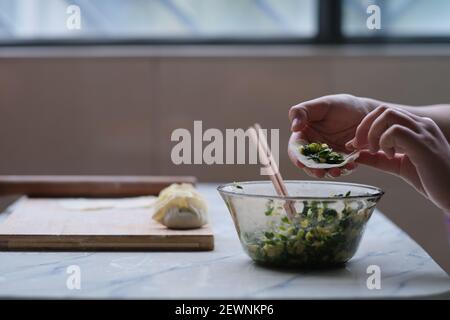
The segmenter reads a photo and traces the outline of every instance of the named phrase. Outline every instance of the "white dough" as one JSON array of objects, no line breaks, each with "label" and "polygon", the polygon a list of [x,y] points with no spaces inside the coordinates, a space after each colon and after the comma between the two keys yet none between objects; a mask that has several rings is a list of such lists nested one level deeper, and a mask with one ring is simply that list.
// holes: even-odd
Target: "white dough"
[{"label": "white dough", "polygon": [[296,140],[298,141],[292,142],[288,145],[290,150],[300,162],[308,168],[319,169],[326,169],[342,167],[351,162],[355,161],[359,156],[359,152],[355,152],[350,154],[339,152],[337,152],[343,155],[344,159],[343,163],[338,164],[318,163],[314,160],[310,159],[301,153],[300,148],[302,146],[308,144],[308,142],[304,140]]},{"label": "white dough", "polygon": [[153,206],[154,210],[153,219],[166,226],[173,229],[188,229],[199,228],[207,223],[207,206],[205,201],[193,186],[189,184],[172,184],[172,185],[161,191],[157,200]]},{"label": "white dough", "polygon": [[196,209],[192,209],[188,210],[185,209],[171,208],[165,214],[163,218],[162,223],[169,228],[174,229],[188,229],[199,228],[207,222],[204,215]]}]

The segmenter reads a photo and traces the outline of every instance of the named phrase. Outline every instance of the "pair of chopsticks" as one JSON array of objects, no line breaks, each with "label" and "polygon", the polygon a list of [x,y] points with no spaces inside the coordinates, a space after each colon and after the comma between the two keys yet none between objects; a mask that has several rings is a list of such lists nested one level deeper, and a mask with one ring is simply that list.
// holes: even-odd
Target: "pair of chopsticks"
[{"label": "pair of chopsticks", "polygon": [[[249,133],[253,143],[257,146],[257,150],[260,157],[262,163],[269,171],[269,176],[278,195],[286,197],[289,196],[288,192],[282,177],[279,171],[278,165],[275,161],[272,153],[268,145],[266,137],[260,125],[256,123],[249,128]],[[286,201],[284,207],[290,220],[292,220],[296,213],[296,210],[293,203],[290,201]]]}]

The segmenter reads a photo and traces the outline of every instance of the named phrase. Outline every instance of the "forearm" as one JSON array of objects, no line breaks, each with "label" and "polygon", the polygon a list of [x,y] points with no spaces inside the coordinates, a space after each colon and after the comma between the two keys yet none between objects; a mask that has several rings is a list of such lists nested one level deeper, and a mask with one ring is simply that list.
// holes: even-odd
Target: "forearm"
[{"label": "forearm", "polygon": [[371,108],[375,108],[382,104],[394,107],[401,108],[418,116],[424,117],[428,117],[434,120],[440,128],[450,143],[450,105],[440,104],[442,105],[418,106],[410,106],[392,103],[375,100],[376,99],[363,98],[369,104]]}]

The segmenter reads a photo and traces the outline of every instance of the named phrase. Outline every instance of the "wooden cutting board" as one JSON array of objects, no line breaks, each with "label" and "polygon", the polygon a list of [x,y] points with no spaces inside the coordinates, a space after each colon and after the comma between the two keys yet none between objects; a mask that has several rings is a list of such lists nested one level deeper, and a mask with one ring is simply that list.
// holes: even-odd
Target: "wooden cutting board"
[{"label": "wooden cutting board", "polygon": [[205,226],[199,229],[185,230],[171,230],[153,220],[151,216],[151,209],[147,208],[123,209],[108,209],[81,211],[68,209],[62,206],[60,200],[44,198],[40,199],[24,198],[17,202],[14,209],[4,222],[0,223],[0,250],[108,250],[112,251],[121,250],[191,250],[195,251],[212,250],[214,246],[213,232],[209,226]]},{"label": "wooden cutting board", "polygon": [[191,176],[52,176],[2,175],[0,178],[0,195],[26,195],[32,197],[47,197],[51,198],[60,197],[129,197],[145,195],[157,195],[164,188],[173,183],[187,183],[196,184],[196,178]]},{"label": "wooden cutting board", "polygon": [[[110,251],[137,250],[145,251],[154,250],[198,251],[213,250],[214,246],[213,232],[209,226],[191,230],[170,230],[152,219],[152,210],[147,208],[90,210],[88,211],[68,209],[61,205],[62,198],[31,198],[26,196],[14,204],[14,210],[0,224],[0,250],[106,250]],[[61,197],[124,197],[157,194],[163,187],[176,182],[196,182],[194,177],[62,177],[48,176],[44,177],[34,176],[2,176],[0,180],[0,195],[13,194],[30,194],[34,196]]]}]

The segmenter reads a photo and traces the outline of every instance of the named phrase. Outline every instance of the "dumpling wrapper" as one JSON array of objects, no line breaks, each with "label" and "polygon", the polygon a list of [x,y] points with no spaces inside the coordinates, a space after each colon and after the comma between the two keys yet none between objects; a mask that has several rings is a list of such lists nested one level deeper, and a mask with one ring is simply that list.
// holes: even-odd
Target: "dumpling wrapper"
[{"label": "dumpling wrapper", "polygon": [[338,164],[318,163],[312,159],[308,159],[308,157],[302,154],[300,150],[301,146],[308,144],[305,140],[300,139],[296,141],[289,144],[289,149],[295,156],[305,167],[315,169],[324,169],[337,168],[345,166],[345,165],[354,161],[358,158],[360,154],[359,151],[348,154],[340,152],[337,153],[341,154],[344,158],[344,162]]},{"label": "dumpling wrapper", "polygon": [[189,184],[173,184],[161,191],[158,198],[153,205],[154,210],[153,219],[169,228],[176,229],[188,229],[199,228],[207,223],[207,206],[205,201],[193,186]]}]

